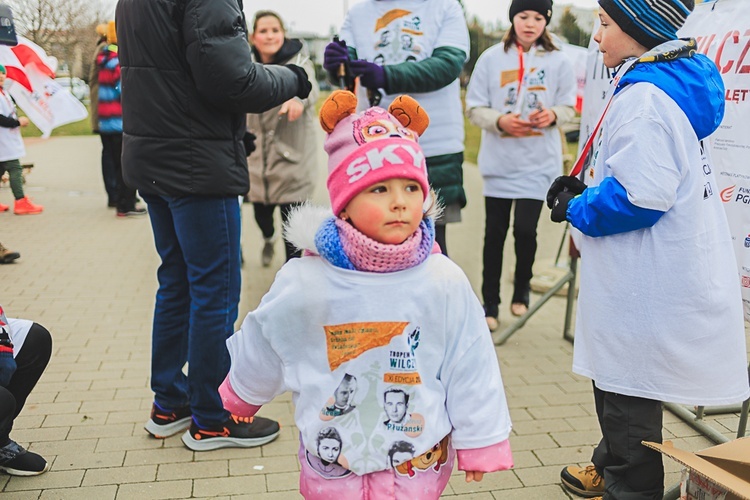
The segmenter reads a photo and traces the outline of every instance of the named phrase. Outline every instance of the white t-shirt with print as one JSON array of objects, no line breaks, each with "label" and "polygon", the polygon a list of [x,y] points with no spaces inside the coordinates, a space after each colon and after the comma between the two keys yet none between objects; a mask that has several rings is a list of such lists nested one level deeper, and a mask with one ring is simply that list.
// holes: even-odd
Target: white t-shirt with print
[{"label": "white t-shirt with print", "polygon": [[[359,475],[389,468],[389,452],[400,444],[413,451],[413,457],[421,455],[450,433],[455,449],[476,449],[499,443],[508,438],[511,425],[495,350],[485,322],[482,308],[462,270],[443,255],[433,254],[421,265],[399,272],[381,274],[343,270],[318,257],[303,257],[286,263],[256,310],[248,314],[239,330],[227,342],[232,361],[229,377],[233,388],[242,399],[252,404],[263,405],[287,390],[292,392],[295,406],[295,420],[308,453],[316,454],[318,433],[332,427],[342,440],[338,463]],[[390,426],[384,408],[384,393],[389,389],[401,390],[409,394],[404,422]],[[347,397],[342,411],[335,408],[335,395],[339,386],[345,386]]]},{"label": "white t-shirt with print", "polygon": [[[503,114],[519,112],[524,120],[533,110],[558,106],[574,106],[576,97],[576,81],[570,60],[559,50],[547,52],[536,46],[524,55],[525,76],[519,100],[519,53],[514,47],[505,52],[503,42],[488,49],[479,57],[467,88],[466,101],[467,108],[486,107],[498,110]],[[499,131],[495,132],[483,130],[478,158],[478,165],[484,181],[483,194],[488,197],[515,199],[523,198],[544,200],[548,189],[553,180],[562,173],[562,145],[560,132],[557,127],[548,127],[540,130],[533,130],[529,136],[519,138]]]},{"label": "white t-shirt with print", "polygon": [[666,212],[653,227],[609,236],[580,238],[581,268],[574,352],[573,372],[592,378],[600,389],[621,394],[690,405],[718,405],[738,403],[748,398],[747,355],[739,280],[728,226],[709,157],[703,152],[688,119],[672,98],[650,83],[637,83],[622,90],[615,98],[604,120],[601,141],[586,183],[593,187],[612,175],[626,188],[630,201],[638,207]]},{"label": "white t-shirt with print", "polygon": [[[338,36],[350,46],[356,48],[358,58],[384,65],[399,64],[408,61],[418,62],[431,57],[434,50],[439,47],[453,47],[464,51],[468,57],[470,47],[467,25],[460,4],[457,0],[366,0],[351,6]],[[459,80],[457,79],[450,84],[433,92],[411,94],[427,112],[430,118],[430,125],[420,139],[420,144],[427,157],[463,152],[464,148],[464,132]],[[358,96],[358,107],[360,111],[369,107],[365,88],[360,86]],[[379,106],[386,109],[398,94],[384,96]]]},{"label": "white t-shirt with print", "polygon": [[[25,148],[19,127],[10,128],[4,127],[0,127],[0,161],[6,161],[20,159],[26,155]],[[5,91],[0,91],[0,114],[10,117],[17,118],[16,108],[7,92]]]}]

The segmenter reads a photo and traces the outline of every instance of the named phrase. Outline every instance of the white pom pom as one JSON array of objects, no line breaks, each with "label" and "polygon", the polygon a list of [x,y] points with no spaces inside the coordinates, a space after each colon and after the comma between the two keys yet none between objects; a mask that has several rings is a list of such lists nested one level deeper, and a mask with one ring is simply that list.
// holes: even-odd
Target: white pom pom
[{"label": "white pom pom", "polygon": [[288,220],[283,229],[284,238],[299,250],[309,250],[317,254],[315,244],[315,236],[319,228],[325,220],[333,216],[332,211],[328,208],[313,205],[308,202],[306,202],[293,208],[290,212]]}]

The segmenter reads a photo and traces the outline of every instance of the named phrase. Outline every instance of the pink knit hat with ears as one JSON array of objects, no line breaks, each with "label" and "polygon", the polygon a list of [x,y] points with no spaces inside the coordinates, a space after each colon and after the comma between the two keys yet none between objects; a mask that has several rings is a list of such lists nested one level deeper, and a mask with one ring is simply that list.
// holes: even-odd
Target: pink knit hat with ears
[{"label": "pink knit hat with ears", "polygon": [[333,213],[337,216],[356,195],[370,186],[388,179],[397,178],[410,179],[420,183],[425,200],[429,192],[425,156],[417,141],[429,123],[429,117],[417,101],[408,96],[398,96],[392,103],[387,111],[378,107],[372,107],[356,115],[356,96],[349,91],[339,90],[332,93],[321,107],[320,116],[321,125],[328,134],[325,141],[324,148],[329,157],[328,164],[329,173],[327,183]]}]

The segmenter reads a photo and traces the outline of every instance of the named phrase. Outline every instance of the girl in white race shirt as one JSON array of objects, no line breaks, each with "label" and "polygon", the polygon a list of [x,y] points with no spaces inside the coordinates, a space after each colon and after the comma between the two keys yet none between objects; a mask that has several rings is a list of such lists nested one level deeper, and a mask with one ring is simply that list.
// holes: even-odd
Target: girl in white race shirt
[{"label": "girl in white race shirt", "polygon": [[[356,97],[348,91],[335,91],[324,104],[319,117],[328,135],[324,147],[329,156],[328,188],[333,212],[305,205],[292,213],[285,236],[304,252],[303,257],[286,263],[256,310],[247,315],[240,330],[227,341],[232,367],[220,390],[226,409],[242,417],[252,417],[259,407],[287,390],[293,393],[295,422],[300,432],[300,490],[306,499],[438,499],[448,482],[456,459],[468,482],[481,480],[483,474],[512,467],[509,437],[511,426],[496,353],[483,318],[483,310],[464,273],[435,244],[434,223],[424,153],[417,141],[428,125],[427,114],[412,97],[398,96],[387,111],[376,106],[356,114]],[[399,415],[399,424],[391,423],[383,395],[399,388],[408,398],[408,414]]]},{"label": "girl in white race shirt", "polygon": [[482,292],[487,323],[491,331],[497,330],[500,299],[500,285],[504,245],[513,211],[513,230],[516,260],[511,312],[515,316],[521,316],[528,310],[530,283],[537,245],[536,230],[546,192],[553,179],[562,173],[562,144],[558,127],[573,118],[576,93],[576,82],[570,61],[559,50],[546,27],[552,15],[552,0],[513,0],[508,11],[513,24],[502,42],[486,50],[477,61],[468,88],[466,98],[467,116],[472,123],[482,128],[482,137],[478,159],[479,168],[483,178],[486,216],[483,256],[483,275]]}]

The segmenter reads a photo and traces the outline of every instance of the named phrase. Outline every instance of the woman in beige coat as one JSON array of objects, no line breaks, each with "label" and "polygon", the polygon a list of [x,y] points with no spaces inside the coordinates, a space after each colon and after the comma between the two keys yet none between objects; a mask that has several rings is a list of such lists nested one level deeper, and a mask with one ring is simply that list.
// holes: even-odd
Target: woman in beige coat
[{"label": "woman in beige coat", "polygon": [[[249,199],[253,203],[255,219],[263,234],[264,242],[261,259],[264,267],[269,266],[274,254],[274,244],[277,234],[274,227],[274,213],[276,206],[280,208],[282,221],[286,221],[290,210],[295,205],[305,201],[312,196],[317,172],[320,142],[318,132],[315,105],[319,92],[313,62],[306,56],[302,43],[296,39],[287,39],[283,23],[279,15],[270,11],[260,11],[255,14],[251,39],[255,61],[265,64],[280,64],[293,63],[304,68],[313,87],[307,99],[294,98],[275,108],[260,114],[249,114],[247,121],[249,131],[256,135],[256,149],[248,158],[250,181]],[[286,260],[298,256],[294,247],[285,241]]]}]

